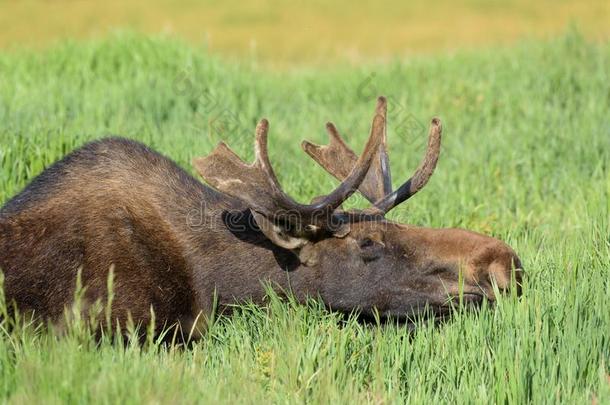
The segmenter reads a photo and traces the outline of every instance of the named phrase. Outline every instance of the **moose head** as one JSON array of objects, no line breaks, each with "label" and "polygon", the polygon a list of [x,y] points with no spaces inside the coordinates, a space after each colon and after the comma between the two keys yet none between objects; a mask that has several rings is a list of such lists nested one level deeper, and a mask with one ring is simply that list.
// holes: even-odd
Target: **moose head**
[{"label": "moose head", "polygon": [[[431,120],[426,155],[413,176],[393,192],[386,141],[387,102],[385,98],[379,97],[369,139],[361,155],[354,154],[331,122],[326,127],[331,139],[329,145],[321,146],[304,141],[303,150],[341,183],[334,191],[307,204],[297,203],[283,191],[271,165],[267,151],[268,122],[264,119],[256,127],[255,162],[247,165],[223,142],[208,156],[194,160],[195,167],[206,182],[218,190],[239,200],[250,210],[260,231],[279,249],[289,250],[299,258],[301,271],[314,275],[317,282],[314,290],[330,308],[341,311],[359,310],[366,317],[378,312],[381,316],[403,318],[427,309],[438,315],[448,312],[454,300],[478,304],[485,299],[496,300],[495,291],[506,291],[512,287],[519,293],[522,273],[520,260],[512,249],[502,241],[470,231],[458,229],[431,229],[397,223],[384,218],[385,214],[414,195],[426,185],[436,166],[440,151],[442,126],[438,117]],[[342,210],[342,203],[358,190],[373,206],[364,210]]]}]

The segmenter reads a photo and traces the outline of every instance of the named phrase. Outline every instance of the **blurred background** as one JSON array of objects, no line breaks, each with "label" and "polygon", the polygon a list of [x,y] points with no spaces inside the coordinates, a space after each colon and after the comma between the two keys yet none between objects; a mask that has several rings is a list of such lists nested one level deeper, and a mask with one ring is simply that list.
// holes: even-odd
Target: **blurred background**
[{"label": "blurred background", "polygon": [[[502,238],[520,254],[527,273],[524,297],[501,300],[493,311],[461,311],[441,328],[426,327],[414,335],[392,325],[382,329],[341,322],[314,307],[295,309],[292,304],[258,312],[247,306],[231,321],[220,320],[193,350],[176,350],[154,345],[123,345],[87,338],[77,322],[62,339],[23,328],[7,328],[0,318],[0,404],[97,402],[110,403],[453,403],[525,403],[610,404],[610,147],[610,0],[315,1],[73,0],[0,0],[0,204],[16,194],[46,167],[83,143],[112,134],[139,140],[168,156],[193,174],[192,157],[207,155],[222,140],[247,161],[253,161],[253,129],[262,116],[271,122],[269,154],[284,191],[301,203],[336,187],[337,182],[301,151],[300,140],[327,143],[324,122],[334,121],[350,146],[360,151],[367,139],[377,94],[389,97],[388,141],[395,188],[415,170],[425,148],[428,123],[434,114],[443,119],[443,151],[433,178],[414,199],[390,212],[390,219],[419,226],[464,228]],[[369,207],[358,195],[343,207]]]},{"label": "blurred background", "polygon": [[118,30],[177,36],[206,47],[213,52],[236,58],[256,56],[263,63],[281,65],[334,63],[339,61],[384,60],[427,52],[504,45],[526,39],[554,37],[572,26],[588,39],[596,40],[607,38],[610,33],[610,0],[569,1],[555,0],[493,0],[361,1],[357,2],[345,0],[319,1],[252,0],[248,1],[142,0],[123,1],[119,0],[92,1],[84,0],[0,0],[0,47],[44,47],[66,38],[97,38]]}]

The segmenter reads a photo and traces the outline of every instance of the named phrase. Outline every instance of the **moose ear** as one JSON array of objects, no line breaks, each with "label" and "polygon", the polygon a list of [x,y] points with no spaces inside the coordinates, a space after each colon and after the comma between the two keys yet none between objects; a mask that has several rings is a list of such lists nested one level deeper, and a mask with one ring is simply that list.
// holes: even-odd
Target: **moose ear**
[{"label": "moose ear", "polygon": [[271,240],[276,245],[286,249],[292,250],[301,248],[306,245],[309,241],[307,238],[294,236],[289,234],[288,230],[270,220],[264,215],[253,210],[251,211],[259,228],[267,238]]},{"label": "moose ear", "polygon": [[299,237],[293,236],[285,229],[274,223],[262,214],[252,210],[252,213],[256,221],[258,226],[265,236],[269,239],[276,245],[289,250],[298,250],[298,256],[301,263],[308,267],[315,266],[318,262],[318,250],[314,244],[310,243],[308,237]]}]

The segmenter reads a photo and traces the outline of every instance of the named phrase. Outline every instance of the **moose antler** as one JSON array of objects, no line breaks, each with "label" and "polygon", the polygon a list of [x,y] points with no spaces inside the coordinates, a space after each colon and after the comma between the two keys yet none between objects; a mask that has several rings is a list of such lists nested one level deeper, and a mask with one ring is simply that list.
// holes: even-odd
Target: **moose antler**
[{"label": "moose antler", "polygon": [[[383,128],[383,140],[377,152],[370,170],[365,179],[360,185],[359,190],[366,198],[374,204],[374,208],[382,212],[386,213],[415,194],[424,187],[432,175],[436,166],[440,152],[442,127],[439,118],[433,118],[430,125],[428,144],[425,156],[415,173],[396,190],[392,193],[389,163],[386,142],[386,130],[387,102],[384,97],[378,97],[375,118],[381,117]],[[302,149],[327,171],[341,181],[353,166],[358,157],[345,143],[332,123],[328,123],[327,128],[330,135],[330,143],[326,146],[315,145],[305,140],[302,144]]]},{"label": "moose antler", "polygon": [[247,164],[236,155],[225,143],[221,142],[209,156],[195,159],[194,164],[206,182],[218,190],[246,202],[251,209],[273,219],[286,221],[301,231],[308,225],[330,230],[337,224],[333,221],[333,212],[358,189],[368,172],[372,162],[383,140],[384,120],[380,115],[373,120],[369,139],[360,157],[354,161],[349,172],[345,174],[340,185],[329,194],[319,199],[314,204],[302,204],[295,201],[283,191],[270,163],[267,148],[268,121],[264,119],[257,125],[255,141],[255,161],[251,164]]},{"label": "moose antler", "polygon": [[440,119],[435,117],[431,121],[429,131],[428,143],[425,155],[419,166],[413,175],[396,190],[379,201],[374,204],[376,208],[385,213],[410,198],[425,186],[431,177],[436,167],[440,153],[442,127]]},{"label": "moose antler", "polygon": [[[342,138],[334,124],[330,122],[325,125],[331,141],[329,145],[321,146],[304,140],[301,145],[304,151],[332,175],[340,181],[344,179],[353,167],[358,157]],[[360,193],[373,204],[392,192],[391,177],[387,147],[386,123],[387,115],[387,100],[383,97],[379,97],[376,108],[375,117],[379,117],[383,122],[383,139],[378,151],[364,180],[359,187]]]}]

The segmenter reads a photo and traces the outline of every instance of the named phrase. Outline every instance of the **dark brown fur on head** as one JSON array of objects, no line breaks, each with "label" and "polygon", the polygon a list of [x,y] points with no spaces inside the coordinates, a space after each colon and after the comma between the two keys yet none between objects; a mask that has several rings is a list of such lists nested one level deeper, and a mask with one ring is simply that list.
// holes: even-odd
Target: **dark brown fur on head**
[{"label": "dark brown fur on head", "polygon": [[[483,235],[456,229],[428,229],[394,223],[382,217],[389,209],[409,198],[425,185],[436,165],[440,143],[440,121],[433,119],[427,155],[414,176],[392,193],[385,139],[385,100],[380,98],[369,141],[360,158],[347,147],[332,124],[328,126],[332,141],[327,148],[306,143],[303,148],[342,183],[336,190],[308,205],[298,203],[284,194],[271,167],[266,150],[267,123],[263,120],[257,131],[257,161],[248,166],[224,145],[208,157],[195,160],[196,169],[215,190],[200,183],[171,161],[139,143],[121,138],[108,138],[85,145],[48,168],[0,210],[0,267],[3,271],[6,300],[14,307],[41,319],[59,322],[72,304],[79,271],[84,285],[83,312],[108,301],[108,274],[113,271],[112,322],[124,327],[130,319],[143,326],[150,324],[153,312],[158,329],[179,325],[184,334],[202,333],[205,319],[215,307],[214,299],[221,309],[243,300],[263,303],[265,281],[300,298],[319,297],[333,310],[405,318],[427,307],[445,312],[450,300],[463,292],[468,300],[495,299],[493,283],[502,291],[509,288],[513,279],[520,282],[520,262],[513,250],[502,242]],[[345,213],[339,205],[357,189],[374,203],[370,210]]]}]

